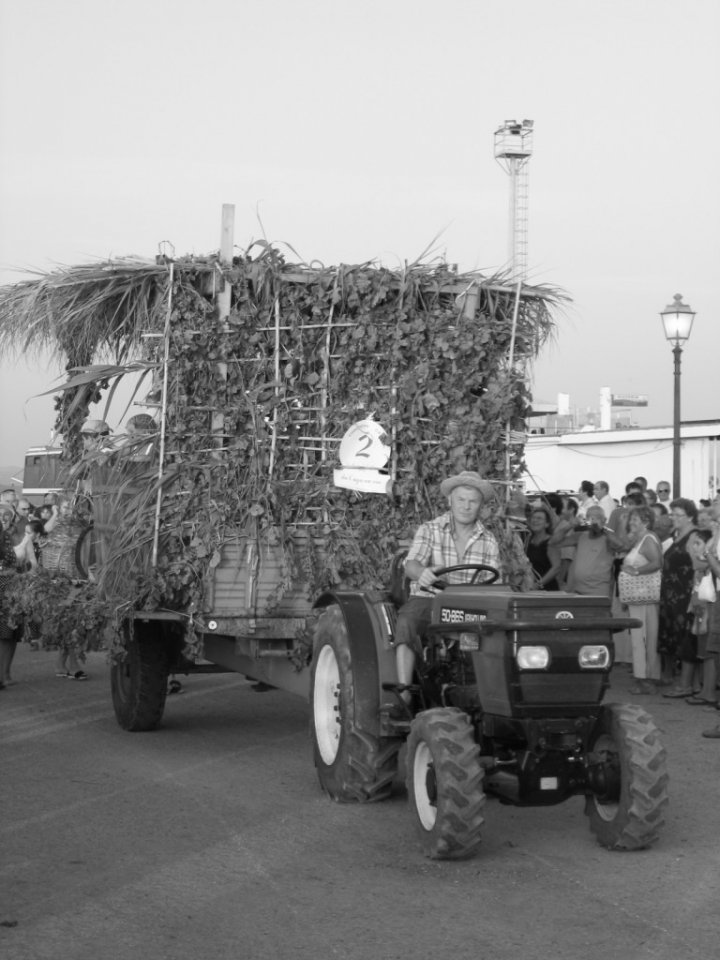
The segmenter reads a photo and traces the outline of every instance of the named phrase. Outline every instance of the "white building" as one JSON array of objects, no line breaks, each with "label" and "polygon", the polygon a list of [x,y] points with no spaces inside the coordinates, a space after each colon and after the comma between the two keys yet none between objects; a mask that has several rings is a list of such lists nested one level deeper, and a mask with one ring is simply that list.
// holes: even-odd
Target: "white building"
[{"label": "white building", "polygon": [[[577,490],[582,480],[604,480],[609,484],[611,496],[618,499],[624,494],[624,485],[638,475],[645,476],[653,489],[660,480],[672,481],[673,443],[673,427],[619,429],[569,433],[555,436],[534,434],[528,438],[525,449],[527,472],[524,478],[527,491]],[[681,428],[681,494],[695,500],[713,497],[720,486],[720,420],[685,422]]]}]

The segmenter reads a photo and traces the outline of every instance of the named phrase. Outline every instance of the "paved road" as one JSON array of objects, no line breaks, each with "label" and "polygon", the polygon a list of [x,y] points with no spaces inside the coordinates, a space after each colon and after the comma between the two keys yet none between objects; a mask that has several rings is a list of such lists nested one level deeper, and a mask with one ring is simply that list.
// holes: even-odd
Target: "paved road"
[{"label": "paved road", "polygon": [[[86,684],[54,678],[52,654],[21,648],[16,663],[17,684],[0,695],[0,956],[5,960],[204,960],[339,958],[345,960],[451,957],[455,960],[609,960],[714,958],[720,933],[720,742],[701,740],[699,730],[714,719],[700,709],[653,697],[647,705],[661,726],[670,755],[671,806],[663,839],[652,851],[614,855],[597,846],[589,834],[580,797],[553,809],[519,809],[488,803],[484,846],[478,858],[462,863],[429,862],[417,852],[404,791],[382,805],[334,805],[321,794],[312,766],[306,703],[287,694],[253,692],[242,678],[230,674],[197,676],[186,681],[184,692],[169,699],[163,729],[149,734],[127,734],[116,725],[110,704],[108,669],[101,654],[91,656]],[[618,667],[613,699],[626,699],[627,671]]]}]

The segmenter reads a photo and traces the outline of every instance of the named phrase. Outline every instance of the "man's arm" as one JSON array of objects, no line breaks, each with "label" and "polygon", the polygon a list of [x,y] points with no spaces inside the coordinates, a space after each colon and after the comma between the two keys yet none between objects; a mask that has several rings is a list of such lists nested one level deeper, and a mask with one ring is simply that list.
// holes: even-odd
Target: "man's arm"
[{"label": "man's arm", "polygon": [[431,587],[437,578],[432,567],[428,567],[417,560],[406,560],[405,567],[405,573],[409,579],[417,582],[420,587]]},{"label": "man's arm", "polygon": [[576,544],[578,539],[579,535],[574,529],[575,523],[562,518],[557,523],[551,534],[549,542],[552,546],[559,545],[568,546]]},{"label": "man's arm", "polygon": [[52,504],[52,514],[50,518],[44,522],[44,532],[49,533],[56,527],[59,521],[59,510],[57,504]]}]

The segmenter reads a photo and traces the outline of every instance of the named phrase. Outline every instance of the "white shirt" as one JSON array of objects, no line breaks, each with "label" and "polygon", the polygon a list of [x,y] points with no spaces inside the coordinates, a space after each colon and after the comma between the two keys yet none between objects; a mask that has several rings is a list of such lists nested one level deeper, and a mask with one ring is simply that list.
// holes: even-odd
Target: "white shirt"
[{"label": "white shirt", "polygon": [[598,505],[598,502],[594,496],[593,496],[586,499],[583,503],[579,503],[577,514],[577,517],[584,520],[586,516],[587,511],[592,507]]},{"label": "white shirt", "polygon": [[608,493],[598,501],[598,505],[603,509],[607,521],[610,517],[614,509],[616,509],[617,505],[612,497]]}]

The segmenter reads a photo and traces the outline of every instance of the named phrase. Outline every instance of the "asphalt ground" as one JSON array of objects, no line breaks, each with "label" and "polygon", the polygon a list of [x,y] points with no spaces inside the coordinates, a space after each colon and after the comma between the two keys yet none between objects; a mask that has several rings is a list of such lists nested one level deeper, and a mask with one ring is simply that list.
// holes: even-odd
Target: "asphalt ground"
[{"label": "asphalt ground", "polygon": [[720,740],[703,740],[700,731],[716,722],[714,713],[657,695],[630,697],[630,675],[624,664],[614,668],[610,700],[640,702],[654,717],[667,748],[671,799],[661,840],[648,851],[614,854],[598,846],[589,832],[582,797],[549,808],[514,808],[488,800],[483,845],[477,857],[464,862],[428,862],[419,852],[402,783],[388,802],[363,806],[334,804],[321,791],[312,765],[308,706],[302,699],[280,692],[255,693],[242,677],[229,673],[182,678],[184,691],[169,698],[162,728],[152,733],[127,733],[117,726],[111,707],[108,666],[102,653],[89,656],[86,683],[55,678],[53,653],[20,647],[14,666],[17,684],[0,693],[0,956],[5,960],[127,960],[141,958],[240,960],[335,958],[349,960],[451,957],[455,960],[575,960],[708,958],[717,956],[720,933]]}]

